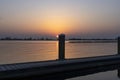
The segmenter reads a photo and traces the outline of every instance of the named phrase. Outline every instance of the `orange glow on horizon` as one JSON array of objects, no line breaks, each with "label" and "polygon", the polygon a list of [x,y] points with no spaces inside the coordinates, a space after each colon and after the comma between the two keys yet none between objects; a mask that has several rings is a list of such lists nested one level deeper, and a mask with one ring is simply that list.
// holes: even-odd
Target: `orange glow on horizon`
[{"label": "orange glow on horizon", "polygon": [[55,35],[65,31],[67,30],[66,27],[67,25],[65,21],[57,19],[52,19],[50,20],[45,20],[43,23],[44,29],[51,33],[55,34]]},{"label": "orange glow on horizon", "polygon": [[[27,24],[29,28],[30,26],[29,31],[30,31],[32,32],[42,34],[40,33],[46,34],[53,35],[53,36],[61,33],[65,33],[68,34],[75,31],[76,33],[76,28],[78,31],[78,27],[81,25],[81,21],[78,19],[75,18],[77,17],[72,16],[69,11],[65,10],[66,11],[62,10],[63,11],[59,11],[53,12],[55,11],[49,11],[44,13],[41,18],[39,18],[31,19],[33,20],[29,22],[29,20],[25,26],[25,29]],[[81,27],[80,28],[82,31]]]},{"label": "orange glow on horizon", "polygon": [[71,29],[72,30],[74,29],[72,29],[74,25],[75,27],[75,21],[73,21],[74,19],[67,18],[63,17],[60,17],[56,16],[58,17],[47,18],[43,20],[41,25],[43,30],[44,31],[48,33],[50,33],[56,35],[62,33],[69,33]]}]

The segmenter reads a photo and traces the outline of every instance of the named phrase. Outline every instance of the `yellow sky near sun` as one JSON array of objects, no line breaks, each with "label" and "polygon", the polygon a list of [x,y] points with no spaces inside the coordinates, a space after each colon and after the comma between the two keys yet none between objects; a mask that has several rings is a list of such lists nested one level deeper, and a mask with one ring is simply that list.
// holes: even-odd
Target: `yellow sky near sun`
[{"label": "yellow sky near sun", "polygon": [[43,20],[42,25],[44,29],[45,30],[51,33],[56,34],[63,33],[69,31],[70,26],[71,28],[71,22],[70,24],[71,21],[65,18],[61,18],[55,17],[54,18],[48,19]]},{"label": "yellow sky near sun", "polygon": [[76,19],[74,15],[73,17],[67,9],[67,12],[62,10],[63,11],[58,10],[60,11],[57,10],[56,12],[52,11],[45,12],[41,19],[39,21],[37,25],[38,27],[36,28],[43,30],[45,32],[50,33],[56,35],[62,33],[67,33],[71,32],[71,29],[72,31],[77,24],[78,26],[78,22],[79,24],[81,23],[77,21],[80,21]]}]

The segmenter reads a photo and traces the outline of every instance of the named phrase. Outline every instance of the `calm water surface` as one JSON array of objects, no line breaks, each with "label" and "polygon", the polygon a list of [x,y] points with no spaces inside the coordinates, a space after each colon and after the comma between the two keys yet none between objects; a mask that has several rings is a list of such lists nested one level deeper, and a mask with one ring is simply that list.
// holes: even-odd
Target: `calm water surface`
[{"label": "calm water surface", "polygon": [[[0,64],[14,63],[25,62],[41,61],[46,60],[54,60],[58,58],[58,45],[57,41],[0,41]],[[117,43],[70,43],[66,42],[66,58],[76,58],[87,57],[94,56],[107,55],[116,54],[117,52]]]},{"label": "calm water surface", "polygon": [[[25,62],[41,61],[46,60],[53,60],[58,59],[58,45],[57,41],[0,41],[0,64],[16,63]],[[117,52],[117,43],[70,43],[66,42],[66,55],[65,55],[67,59],[72,58],[76,58],[87,57],[96,56],[107,55],[116,54]],[[118,69],[110,71],[95,73],[97,74],[92,74],[84,76],[75,77],[67,79],[59,79],[62,80],[120,80],[118,75],[118,71],[120,72]]]}]

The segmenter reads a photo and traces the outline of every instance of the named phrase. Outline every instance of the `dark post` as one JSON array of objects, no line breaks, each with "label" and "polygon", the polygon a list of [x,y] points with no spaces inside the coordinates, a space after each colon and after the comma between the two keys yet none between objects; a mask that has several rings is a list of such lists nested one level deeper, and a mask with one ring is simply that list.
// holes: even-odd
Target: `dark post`
[{"label": "dark post", "polygon": [[118,69],[118,78],[120,78],[120,69]]},{"label": "dark post", "polygon": [[120,37],[118,37],[118,54],[120,54]]},{"label": "dark post", "polygon": [[58,40],[59,38],[59,60],[64,60],[65,58],[65,34],[60,34]]}]

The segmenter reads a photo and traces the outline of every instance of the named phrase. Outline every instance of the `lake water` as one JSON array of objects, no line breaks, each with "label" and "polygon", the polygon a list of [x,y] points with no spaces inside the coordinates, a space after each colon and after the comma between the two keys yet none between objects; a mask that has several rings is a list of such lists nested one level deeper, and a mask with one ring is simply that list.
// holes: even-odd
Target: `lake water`
[{"label": "lake water", "polygon": [[[58,59],[58,42],[56,41],[0,41],[0,64],[16,63],[23,62],[31,62],[36,61],[53,60]],[[96,56],[107,55],[116,54],[117,52],[117,43],[70,43],[66,42],[66,55],[65,55],[67,59],[70,58],[76,58],[87,57]]]},{"label": "lake water", "polygon": [[[58,59],[58,42],[56,41],[0,41],[0,64],[7,64],[14,63],[27,62],[40,61],[49,60],[53,60]],[[67,59],[72,58],[79,58],[95,56],[108,55],[117,54],[117,43],[70,43],[66,42],[66,55],[65,55]],[[68,79],[58,79],[61,80],[119,80],[118,71],[116,68],[115,70],[105,71],[94,74],[91,74],[84,76],[73,77]],[[35,80],[40,80],[38,79],[32,79]]]}]

